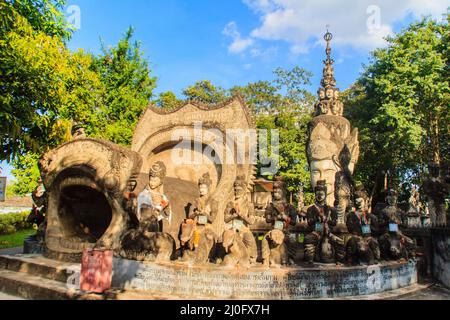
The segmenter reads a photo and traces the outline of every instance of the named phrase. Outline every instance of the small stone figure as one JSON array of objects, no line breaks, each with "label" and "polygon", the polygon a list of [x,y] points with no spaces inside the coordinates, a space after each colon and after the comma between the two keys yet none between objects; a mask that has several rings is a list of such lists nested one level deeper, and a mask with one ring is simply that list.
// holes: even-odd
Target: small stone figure
[{"label": "small stone figure", "polygon": [[212,185],[212,181],[208,172],[199,179],[198,183],[200,196],[190,208],[189,217],[182,225],[181,235],[180,237],[183,255],[183,259],[188,259],[193,254],[196,263],[206,263],[212,259],[216,237],[211,225],[214,222],[217,215],[217,202],[213,199],[209,198],[210,189]]},{"label": "small stone figure", "polygon": [[235,230],[242,240],[248,252],[252,264],[256,263],[257,255],[257,246],[256,241],[249,227],[251,225],[255,222],[254,209],[252,204],[247,194],[247,190],[248,184],[244,176],[239,176],[234,183],[234,200],[228,203],[225,210],[224,215],[225,228]]},{"label": "small stone figure", "polygon": [[337,214],[335,209],[326,205],[326,198],[327,192],[326,181],[322,180],[317,182],[317,185],[315,189],[316,201],[314,205],[307,209],[307,217],[309,230],[309,234],[305,238],[305,259],[308,264],[313,264],[314,260],[326,263],[336,263],[340,264],[344,263],[345,257],[345,253],[344,240],[330,232],[337,225]]},{"label": "small stone figure", "polygon": [[263,265],[267,267],[271,266],[279,267],[283,265],[287,265],[289,257],[288,252],[288,247],[285,240],[286,237],[282,230],[274,229],[266,234],[263,240],[262,247]]},{"label": "small stone figure", "polygon": [[123,236],[121,244],[120,256],[127,259],[139,261],[164,262],[168,262],[175,259],[174,255],[175,251],[175,241],[171,235],[167,233],[143,231],[138,229],[132,229]]},{"label": "small stone figure", "polygon": [[411,192],[411,194],[409,200],[409,207],[405,217],[405,224],[407,228],[421,228],[422,224],[421,223],[421,208],[420,195],[416,188],[413,185]]},{"label": "small stone figure", "polygon": [[224,231],[222,244],[225,250],[226,255],[225,256],[222,263],[222,266],[230,267],[239,265],[245,268],[250,267],[252,258],[250,256],[248,248],[238,231],[233,229],[229,229]]},{"label": "small stone figure", "polygon": [[24,241],[24,254],[39,254],[43,253],[43,249],[45,245],[45,237],[47,226],[47,217],[48,195],[41,179],[40,178],[38,182],[38,186],[32,193],[32,197],[33,203],[32,210],[30,214],[27,218],[27,222],[33,225],[36,229],[36,234],[29,237]]},{"label": "small stone figure", "polygon": [[[295,225],[297,221],[297,211],[294,206],[288,204],[285,197],[284,182],[282,177],[277,177],[274,184],[273,195],[273,201],[266,209],[265,215],[267,223],[272,225],[273,230],[262,239],[262,254],[263,264],[267,266],[269,265],[269,261],[273,261],[269,255],[273,250],[268,249],[275,244],[278,247],[282,245],[284,247],[289,248],[290,256],[292,260],[295,259],[297,243],[295,240],[291,241],[290,236],[290,228]],[[287,259],[282,259],[282,262],[288,263]],[[277,230],[281,232],[271,232]],[[295,238],[295,233],[292,234]]]},{"label": "small stone figure", "polygon": [[163,225],[162,220],[167,219],[170,224],[171,216],[171,212],[168,199],[163,192],[163,182],[166,175],[166,166],[161,162],[156,162],[151,168],[149,175],[149,182],[144,191],[140,193],[137,199],[137,210],[135,218],[139,223],[138,227],[127,231],[123,235],[121,241],[121,249],[119,253],[123,258],[135,260],[148,261],[169,261],[174,258],[175,248],[175,241],[171,235],[163,232]]},{"label": "small stone figure", "polygon": [[428,199],[431,222],[433,227],[446,227],[447,223],[447,220],[445,208],[445,204],[446,188],[440,177],[440,168],[438,164],[434,163],[429,163],[429,169],[430,177],[425,180],[423,184],[423,190]]},{"label": "small stone figure", "polygon": [[391,189],[388,192],[386,199],[387,205],[381,212],[379,216],[379,220],[380,232],[383,234],[379,240],[381,255],[382,259],[386,260],[413,259],[415,258],[415,244],[413,240],[403,234],[401,230],[402,224],[402,217],[404,213],[402,211],[397,205],[398,194],[395,190]]},{"label": "small stone figure", "polygon": [[378,219],[374,214],[370,214],[367,210],[368,197],[363,188],[358,188],[354,194],[356,208],[356,212],[350,212],[347,218],[347,227],[352,236],[347,244],[347,259],[350,264],[357,264],[361,262],[365,262],[370,265],[377,263],[380,259],[380,251],[378,242],[375,237],[379,233]]}]

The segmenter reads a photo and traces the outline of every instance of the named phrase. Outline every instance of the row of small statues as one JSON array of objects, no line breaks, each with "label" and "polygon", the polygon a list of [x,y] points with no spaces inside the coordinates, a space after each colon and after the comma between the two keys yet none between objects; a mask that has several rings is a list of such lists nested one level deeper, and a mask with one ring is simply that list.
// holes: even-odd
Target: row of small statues
[{"label": "row of small statues", "polygon": [[[397,205],[397,193],[390,189],[387,199],[387,206],[375,215],[367,211],[368,197],[364,190],[360,189],[355,190],[353,197],[356,209],[348,209],[343,224],[335,208],[326,205],[327,189],[325,181],[319,181],[315,189],[315,204],[304,210],[299,210],[286,202],[284,195],[284,184],[281,178],[274,183],[273,202],[266,208],[265,219],[272,227],[270,231],[257,239],[261,241],[261,253],[259,261],[265,266],[298,265],[313,265],[317,262],[321,263],[350,264],[374,264],[380,261],[415,259],[415,242],[402,233],[403,223],[402,212]],[[214,263],[230,266],[239,265],[245,267],[257,264],[258,256],[257,240],[250,229],[255,220],[255,214],[253,206],[248,196],[248,183],[244,177],[238,177],[234,184],[234,198],[227,205],[224,212],[224,232],[218,235],[212,226],[218,215],[218,204],[210,195],[212,181],[207,173],[198,181],[199,197],[190,207],[187,217],[180,226],[179,239],[182,247],[177,251],[174,240],[163,228],[163,220],[171,222],[172,216],[169,199],[163,193],[163,185],[166,169],[162,162],[157,162],[151,169],[148,187],[135,200],[136,226],[125,232],[121,239],[121,256],[128,259],[158,261],[182,260],[199,264],[206,263]]]}]

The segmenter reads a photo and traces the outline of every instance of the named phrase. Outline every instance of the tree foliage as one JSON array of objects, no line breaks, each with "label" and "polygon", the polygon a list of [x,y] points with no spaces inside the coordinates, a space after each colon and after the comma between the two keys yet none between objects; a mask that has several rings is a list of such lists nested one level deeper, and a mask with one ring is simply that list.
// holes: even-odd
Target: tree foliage
[{"label": "tree foliage", "polygon": [[69,25],[65,23],[61,9],[64,1],[46,1],[20,0],[16,1],[1,1],[0,22],[0,80],[0,137],[1,143],[0,160],[6,160],[15,166],[14,173],[18,181],[13,189],[20,194],[26,194],[36,185],[38,176],[36,162],[43,153],[71,139],[70,132],[73,122],[81,123],[89,136],[104,138],[123,145],[130,145],[134,128],[140,116],[147,106],[155,86],[156,79],[151,77],[148,62],[144,57],[137,42],[132,43],[133,30],[130,28],[116,46],[104,48],[102,54],[96,56],[83,51],[71,52],[67,49],[65,41],[70,38],[71,32]]},{"label": "tree foliage", "polygon": [[150,70],[148,62],[143,56],[139,42],[132,42],[133,33],[133,29],[129,28],[123,37],[115,47],[108,47],[102,46],[102,54],[94,58],[93,68],[97,74],[102,85],[102,94],[100,99],[97,103],[99,112],[98,118],[102,120],[93,131],[96,131],[96,135],[122,145],[126,146],[131,144],[134,129],[141,115],[148,105],[156,84],[156,78],[150,76]]},{"label": "tree foliage", "polygon": [[394,36],[387,38],[389,44],[386,48],[375,50],[370,63],[355,85],[345,93],[347,116],[361,132],[361,159],[357,170],[359,179],[371,187],[379,187],[385,174],[389,174],[392,183],[410,181],[419,182],[429,161],[441,162],[449,160],[448,146],[449,130],[448,124],[450,99],[449,82],[449,53],[448,49],[449,29],[447,21],[440,23],[427,18],[414,23]]}]

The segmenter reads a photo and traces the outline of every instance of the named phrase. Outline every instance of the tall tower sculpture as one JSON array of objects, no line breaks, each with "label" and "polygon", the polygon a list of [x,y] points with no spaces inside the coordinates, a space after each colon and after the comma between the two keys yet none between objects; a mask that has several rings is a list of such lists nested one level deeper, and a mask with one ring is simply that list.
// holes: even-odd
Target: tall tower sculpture
[{"label": "tall tower sculpture", "polygon": [[331,57],[331,48],[330,44],[333,37],[331,33],[327,31],[324,37],[327,44],[326,51],[326,59],[324,62],[323,77],[321,82],[321,86],[318,91],[319,100],[315,105],[315,111],[313,120],[309,124],[308,130],[309,136],[307,148],[307,155],[310,168],[312,187],[316,187],[317,181],[326,180],[327,184],[327,204],[331,206],[336,206],[341,217],[341,223],[345,213],[345,211],[349,203],[354,183],[352,177],[359,155],[358,128],[352,129],[349,121],[343,116],[344,106],[340,99],[340,92],[336,85],[336,81],[333,67],[334,61]]}]

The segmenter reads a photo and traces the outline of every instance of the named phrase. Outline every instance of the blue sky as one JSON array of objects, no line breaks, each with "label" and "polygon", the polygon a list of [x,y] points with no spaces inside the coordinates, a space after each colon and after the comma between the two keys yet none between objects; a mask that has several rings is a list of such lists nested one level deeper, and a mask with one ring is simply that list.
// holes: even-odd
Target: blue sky
[{"label": "blue sky", "polygon": [[[214,84],[227,88],[259,80],[271,80],[273,70],[279,67],[292,68],[297,65],[313,72],[311,91],[315,92],[319,86],[322,70],[322,61],[325,55],[322,37],[328,24],[335,37],[333,44],[333,56],[336,61],[335,68],[338,85],[344,91],[359,77],[363,63],[367,63],[370,51],[385,44],[383,37],[399,30],[413,20],[423,15],[432,15],[440,20],[450,4],[450,0],[405,0],[399,1],[381,0],[196,0],[68,0],[66,12],[69,21],[79,26],[69,44],[71,50],[82,48],[93,53],[100,53],[100,38],[107,45],[115,45],[129,26],[135,27],[135,39],[140,41],[153,73],[158,79],[156,94],[170,90],[181,96],[182,89],[200,80],[210,79]],[[10,166],[0,162],[4,174],[11,178]]]}]

